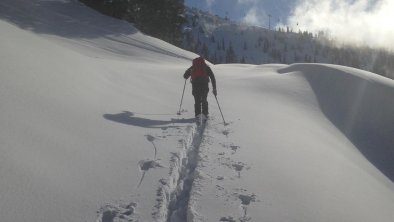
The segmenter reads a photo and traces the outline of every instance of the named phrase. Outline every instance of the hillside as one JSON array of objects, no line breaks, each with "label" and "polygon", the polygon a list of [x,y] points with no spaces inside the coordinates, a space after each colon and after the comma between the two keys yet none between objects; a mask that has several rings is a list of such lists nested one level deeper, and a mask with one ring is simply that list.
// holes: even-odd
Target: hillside
[{"label": "hillside", "polygon": [[[227,124],[223,124],[219,109],[211,92],[208,98],[210,113],[207,123],[199,127],[195,124],[190,84],[181,77],[197,55],[141,33],[130,24],[104,16],[73,0],[2,0],[0,4],[0,110],[0,209],[1,221],[24,221],[39,222],[54,221],[139,222],[152,221],[165,222],[194,221],[340,221],[353,222],[370,221],[391,222],[394,217],[394,140],[394,106],[391,101],[394,95],[394,81],[368,72],[348,67],[320,64],[262,65],[229,64],[211,65],[218,83],[218,97]],[[184,84],[187,82],[181,115],[177,115]]]},{"label": "hillside", "polygon": [[232,63],[261,64],[274,63],[289,64],[302,62],[305,63],[325,63],[343,65],[357,68],[373,72],[394,79],[394,54],[384,50],[338,44],[326,34],[322,32],[317,35],[314,35],[304,30],[294,30],[288,27],[277,27],[271,30],[265,28],[244,24],[219,17],[203,11],[193,8],[187,8],[186,13],[187,23],[185,24],[183,48],[197,53],[202,55],[215,64]]}]

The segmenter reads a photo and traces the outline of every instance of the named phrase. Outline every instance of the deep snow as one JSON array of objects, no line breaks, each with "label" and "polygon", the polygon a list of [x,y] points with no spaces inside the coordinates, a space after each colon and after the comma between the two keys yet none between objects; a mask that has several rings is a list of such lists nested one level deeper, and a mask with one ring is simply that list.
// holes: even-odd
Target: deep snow
[{"label": "deep snow", "polygon": [[214,97],[209,95],[210,117],[205,126],[196,127],[193,121],[193,105],[190,83],[186,87],[182,116],[177,115],[184,81],[182,75],[196,55],[140,33],[129,24],[103,16],[72,0],[2,0],[0,5],[0,213],[2,221],[198,221],[391,221],[394,216],[394,142],[392,136],[394,132],[394,82],[374,74],[346,67],[319,64],[271,65],[222,65],[212,66],[218,82],[218,98],[228,125],[224,126]]}]

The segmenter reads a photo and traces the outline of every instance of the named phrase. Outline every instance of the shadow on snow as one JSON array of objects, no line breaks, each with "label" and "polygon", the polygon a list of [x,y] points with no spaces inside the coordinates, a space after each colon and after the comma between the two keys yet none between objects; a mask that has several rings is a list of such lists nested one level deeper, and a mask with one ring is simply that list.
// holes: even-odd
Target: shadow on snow
[{"label": "shadow on snow", "polygon": [[135,116],[136,115],[132,112],[128,111],[123,111],[123,112],[115,114],[104,114],[103,117],[108,120],[128,125],[130,125],[147,128],[153,128],[174,127],[181,127],[179,126],[174,126],[173,124],[195,123],[194,122],[194,118],[185,119],[185,118],[180,119],[176,119],[172,118],[169,120],[157,120],[139,117]]},{"label": "shadow on snow", "polygon": [[[138,32],[135,28],[125,22],[121,22],[118,20],[99,15],[99,13],[92,10],[86,10],[86,6],[81,3],[62,1],[44,1],[32,0],[28,1],[14,0],[0,0],[0,19],[13,23],[23,29],[27,29],[37,33],[54,35],[71,38],[85,38],[89,39],[109,35],[129,35]],[[72,16],[69,12],[73,12]]]}]

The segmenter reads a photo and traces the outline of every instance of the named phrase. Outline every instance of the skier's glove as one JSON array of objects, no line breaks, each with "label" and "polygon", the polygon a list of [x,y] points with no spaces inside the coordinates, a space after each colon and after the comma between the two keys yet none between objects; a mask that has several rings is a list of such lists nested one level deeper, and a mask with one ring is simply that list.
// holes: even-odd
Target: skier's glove
[{"label": "skier's glove", "polygon": [[213,93],[216,97],[217,95],[217,91],[215,87],[213,90]]}]

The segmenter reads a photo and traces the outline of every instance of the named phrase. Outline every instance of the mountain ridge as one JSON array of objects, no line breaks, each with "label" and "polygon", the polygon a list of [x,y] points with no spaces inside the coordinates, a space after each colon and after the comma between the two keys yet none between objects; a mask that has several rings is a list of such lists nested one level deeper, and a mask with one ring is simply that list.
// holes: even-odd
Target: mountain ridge
[{"label": "mountain ridge", "polygon": [[187,20],[184,30],[184,39],[182,47],[198,54],[202,55],[214,64],[229,63],[263,64],[272,63],[280,63],[284,64],[301,63],[322,63],[343,65],[370,71],[389,78],[394,78],[394,54],[382,49],[374,49],[366,47],[360,47],[336,43],[335,39],[330,39],[323,31],[317,34],[313,34],[306,31],[294,30],[288,27],[275,27],[271,29],[255,26],[251,26],[244,23],[232,21],[195,8],[187,8],[185,13]]}]

